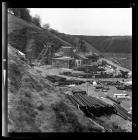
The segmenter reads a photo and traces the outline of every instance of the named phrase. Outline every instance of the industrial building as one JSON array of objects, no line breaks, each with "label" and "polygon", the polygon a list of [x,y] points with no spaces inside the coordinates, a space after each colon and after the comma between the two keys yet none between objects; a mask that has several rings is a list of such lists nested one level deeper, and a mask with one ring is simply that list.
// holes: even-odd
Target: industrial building
[{"label": "industrial building", "polygon": [[55,52],[55,56],[56,57],[52,58],[52,65],[58,67],[70,68],[77,67],[87,64],[91,64],[97,61],[98,60],[94,58],[96,57],[91,57],[90,59],[88,58],[84,55],[80,53],[76,53],[74,48],[70,46],[62,46],[56,54]]},{"label": "industrial building", "polygon": [[55,58],[52,59],[52,65],[56,67],[70,68],[72,68],[74,64],[74,58],[69,57],[65,56],[61,57]]}]

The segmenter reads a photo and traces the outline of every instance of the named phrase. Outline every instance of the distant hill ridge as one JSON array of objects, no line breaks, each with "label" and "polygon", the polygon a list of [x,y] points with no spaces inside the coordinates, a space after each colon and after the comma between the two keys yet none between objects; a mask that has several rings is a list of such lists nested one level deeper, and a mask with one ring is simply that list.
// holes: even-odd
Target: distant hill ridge
[{"label": "distant hill ridge", "polygon": [[[73,35],[71,40],[70,37],[65,35],[63,36],[60,35],[63,33],[53,33],[52,31],[46,30],[35,25],[31,23],[27,22],[22,19],[15,16],[9,13],[8,14],[8,43],[9,43],[14,47],[17,49],[18,49],[26,54],[32,59],[36,59],[39,54],[43,48],[45,43],[48,42],[49,42],[53,43],[53,46],[52,51],[55,52],[62,46],[70,46],[75,47],[74,44],[74,40],[76,40],[76,37],[73,37]],[[97,50],[84,40],[83,39],[84,44],[85,44],[83,48],[80,48],[77,46],[79,48],[79,52],[82,52],[82,54],[84,49],[86,52],[98,52],[98,50]],[[78,38],[77,36],[77,38],[79,40]]]},{"label": "distant hill ridge", "polygon": [[[30,56],[31,59],[36,59],[39,54],[43,48],[45,43],[48,42],[54,43],[53,44],[52,52],[56,52],[61,46],[71,46],[77,48],[78,52],[86,54],[91,52],[94,53],[104,52],[121,53],[130,53],[132,48],[131,41],[132,43],[132,38],[128,36],[92,36],[74,35],[70,35],[62,33],[49,31],[39,27],[35,25],[25,21],[9,13],[8,14],[8,41],[12,46]],[[83,43],[82,47],[79,46],[79,41],[82,41]]]},{"label": "distant hill ridge", "polygon": [[90,36],[78,35],[74,35],[75,37],[79,37],[79,38],[83,39],[93,46],[98,50],[101,52],[112,53],[132,53],[132,36]]}]

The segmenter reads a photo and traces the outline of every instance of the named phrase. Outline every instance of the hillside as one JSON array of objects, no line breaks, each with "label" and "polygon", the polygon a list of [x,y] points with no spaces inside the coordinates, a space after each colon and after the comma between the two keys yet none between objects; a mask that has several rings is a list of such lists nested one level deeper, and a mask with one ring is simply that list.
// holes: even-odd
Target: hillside
[{"label": "hillside", "polygon": [[38,70],[29,66],[19,55],[17,55],[16,51],[12,46],[8,46],[8,132],[101,132],[102,130],[101,128],[92,123],[89,119],[84,116],[83,112],[74,107],[70,101],[66,97],[59,89],[53,86],[53,84],[40,74]]},{"label": "hillside", "polygon": [[55,34],[62,39],[68,42],[73,45],[73,46],[78,47],[80,46],[79,41],[82,40],[84,42],[84,46],[86,47],[83,48],[79,48],[80,51],[85,52],[99,53],[99,52],[94,46],[84,39],[82,39],[80,37],[67,34],[56,32],[53,33]]},{"label": "hillside", "polygon": [[[13,15],[9,14],[8,17],[8,132],[104,132],[108,131],[117,132],[122,132],[131,131],[132,133],[131,126],[132,124],[124,120],[115,114],[111,115],[110,112],[112,110],[108,110],[109,104],[105,104],[101,103],[103,99],[97,103],[96,100],[90,100],[89,101],[89,97],[93,94],[94,96],[99,98],[99,95],[103,93],[102,91],[98,94],[94,87],[90,82],[88,85],[88,76],[83,79],[83,77],[72,77],[68,75],[62,75],[66,68],[58,67],[53,66],[55,65],[34,65],[37,63],[30,63],[29,59],[33,62],[38,56],[46,44],[48,42],[52,43],[52,53],[55,53],[62,45],[74,47],[80,55],[82,55],[95,52],[99,53],[100,52],[84,39],[80,39],[80,37],[65,34],[51,31],[40,28],[17,17]],[[77,95],[74,99],[73,91],[78,89],[83,91],[87,91],[86,98],[78,98]],[[100,112],[99,108],[102,104],[102,116],[98,116]],[[118,93],[117,90],[111,89],[111,94]],[[78,75],[77,71],[72,69],[71,71],[75,71],[74,76]],[[128,109],[131,104],[130,101],[127,107]],[[107,109],[108,111],[106,115],[104,109]],[[62,81],[58,79],[62,77]],[[74,83],[75,87],[71,87]],[[71,101],[69,97],[73,97]],[[94,106],[93,101],[96,103]],[[97,117],[93,116],[94,113]],[[25,55],[21,53],[22,52],[26,54]],[[53,77],[52,79],[47,77]],[[64,82],[63,79],[67,79]],[[21,52],[17,52],[20,50]],[[78,84],[81,82],[82,84]],[[108,113],[110,114],[108,117]]]},{"label": "hillside", "polygon": [[18,49],[26,54],[28,54],[26,55],[32,59],[38,58],[37,57],[38,55],[41,51],[46,43],[49,42],[53,43],[52,49],[53,51],[54,52],[60,48],[60,46],[65,45],[70,46],[71,44],[65,41],[53,34],[48,31],[38,27],[33,24],[31,24],[9,13],[8,14],[8,41],[11,45],[17,49]]},{"label": "hillside", "polygon": [[27,59],[25,59],[18,54],[16,48],[25,53],[28,57],[32,57],[30,58],[34,60],[42,49],[44,44],[48,41],[53,43],[53,52],[60,48],[61,45],[71,45],[67,42],[47,31],[30,24],[10,14],[8,16],[9,25],[8,28],[8,43],[11,45],[8,45],[8,132],[100,132],[105,131],[101,127],[97,126],[86,117],[83,112],[74,107],[70,101],[66,96],[60,89],[55,87],[50,81],[45,78],[45,76],[41,75],[40,71],[28,65]]},{"label": "hillside", "polygon": [[98,50],[101,52],[112,53],[131,53],[132,51],[132,37],[130,36],[89,36],[77,35],[74,37],[78,37],[82,39],[83,39],[93,46]]},{"label": "hillside", "polygon": [[10,44],[17,49],[18,49],[26,54],[27,57],[32,60],[35,60],[38,56],[42,50],[44,46],[47,42],[49,42],[53,43],[52,48],[52,53],[56,52],[60,47],[64,45],[67,46],[77,47],[77,49],[80,52],[99,52],[94,48],[90,45],[90,44],[85,41],[82,42],[84,42],[84,46],[82,48],[78,48],[80,47],[75,45],[75,43],[76,39],[78,43],[79,38],[76,38],[72,36],[64,35],[60,33],[54,33],[52,32],[36,26],[36,25],[29,23],[9,13],[8,14],[8,40],[9,44]]},{"label": "hillside", "polygon": [[[76,48],[81,52],[90,52],[97,53],[101,52],[112,53],[131,53],[132,47],[132,37],[130,36],[93,36],[75,35],[71,35],[57,32],[53,30],[49,31],[39,27],[33,24],[31,24],[9,13],[8,14],[8,40],[11,45],[29,55],[31,52],[32,56],[31,55],[32,59],[37,57],[46,42],[48,41],[53,43],[53,52],[57,51],[62,45],[72,46]],[[84,44],[82,48],[80,46],[79,41],[82,40]]]}]

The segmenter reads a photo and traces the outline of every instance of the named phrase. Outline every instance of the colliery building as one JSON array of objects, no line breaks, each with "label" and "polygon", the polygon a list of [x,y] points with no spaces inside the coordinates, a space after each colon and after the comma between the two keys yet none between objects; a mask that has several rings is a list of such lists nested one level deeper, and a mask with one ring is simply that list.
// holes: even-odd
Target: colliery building
[{"label": "colliery building", "polygon": [[74,59],[70,57],[64,56],[63,57],[55,58],[52,59],[52,65],[58,67],[71,68],[73,67],[74,63]]},{"label": "colliery building", "polygon": [[55,56],[56,57],[52,58],[52,65],[58,67],[70,68],[77,67],[81,66],[85,64],[91,64],[97,61],[94,56],[90,58],[90,59],[85,56],[84,55],[80,53],[76,53],[74,48],[71,46],[62,46],[60,50],[56,53],[55,52]]}]

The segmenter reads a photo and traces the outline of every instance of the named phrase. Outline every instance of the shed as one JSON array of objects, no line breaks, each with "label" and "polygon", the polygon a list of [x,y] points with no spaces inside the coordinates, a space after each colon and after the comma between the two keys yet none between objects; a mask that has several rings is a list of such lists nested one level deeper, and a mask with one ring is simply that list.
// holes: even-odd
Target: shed
[{"label": "shed", "polygon": [[72,68],[72,67],[74,64],[74,58],[69,57],[65,56],[61,57],[55,58],[52,59],[52,65],[58,67],[68,68]]},{"label": "shed", "polygon": [[84,55],[80,54],[76,54],[74,55],[75,61],[75,66],[79,67],[80,66],[84,64],[88,61],[88,57],[87,59]]},{"label": "shed", "polygon": [[72,57],[74,53],[73,51],[73,47],[71,46],[61,46],[61,47],[56,54],[58,54],[64,56]]}]

